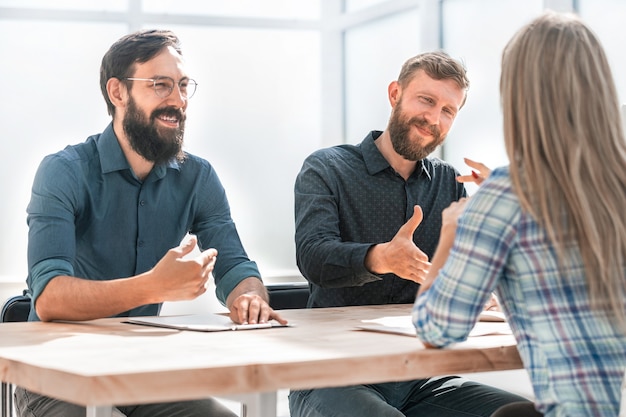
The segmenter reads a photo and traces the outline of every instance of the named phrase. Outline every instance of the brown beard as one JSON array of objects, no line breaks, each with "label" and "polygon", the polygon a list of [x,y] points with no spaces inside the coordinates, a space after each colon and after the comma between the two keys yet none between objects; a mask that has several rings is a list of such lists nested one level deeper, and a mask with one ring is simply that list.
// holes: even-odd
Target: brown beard
[{"label": "brown beard", "polygon": [[[148,121],[138,108],[132,96],[129,101],[127,110],[123,122],[124,131],[128,138],[132,149],[147,160],[159,164],[163,164],[174,159],[181,161],[185,158],[182,149],[184,132],[185,116],[182,110],[171,107],[160,108],[153,111]],[[179,120],[179,127],[175,129],[159,129],[154,120],[159,116],[164,114],[176,116]]]},{"label": "brown beard", "polygon": [[[411,161],[416,161],[424,159],[436,149],[445,140],[445,135],[442,135],[437,125],[429,125],[425,118],[421,117],[404,118],[400,99],[392,112],[388,128],[392,144],[395,151],[404,158]],[[425,139],[418,135],[411,139],[411,127],[416,126],[430,130],[433,137],[432,143],[424,144]]]}]

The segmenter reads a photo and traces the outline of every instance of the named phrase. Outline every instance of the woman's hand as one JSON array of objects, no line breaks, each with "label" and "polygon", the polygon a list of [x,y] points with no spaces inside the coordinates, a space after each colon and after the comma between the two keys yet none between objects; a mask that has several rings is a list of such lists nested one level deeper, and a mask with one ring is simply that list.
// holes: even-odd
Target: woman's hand
[{"label": "woman's hand", "polygon": [[490,175],[491,171],[487,166],[479,162],[474,161],[467,158],[464,158],[465,163],[473,169],[470,175],[463,175],[457,177],[457,181],[463,183],[468,183],[472,182],[479,185]]}]

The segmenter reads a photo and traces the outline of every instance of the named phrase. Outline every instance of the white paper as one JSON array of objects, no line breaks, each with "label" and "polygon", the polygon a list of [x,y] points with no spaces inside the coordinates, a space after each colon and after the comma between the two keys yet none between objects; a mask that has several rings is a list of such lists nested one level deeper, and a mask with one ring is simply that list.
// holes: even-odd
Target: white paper
[{"label": "white paper", "polygon": [[[384,317],[368,320],[362,320],[364,325],[356,327],[362,330],[365,330],[397,334],[414,337],[416,337],[415,329],[412,323],[411,315],[403,316]],[[507,335],[512,333],[507,322],[487,321],[478,321],[468,336],[470,337],[490,335]]]}]

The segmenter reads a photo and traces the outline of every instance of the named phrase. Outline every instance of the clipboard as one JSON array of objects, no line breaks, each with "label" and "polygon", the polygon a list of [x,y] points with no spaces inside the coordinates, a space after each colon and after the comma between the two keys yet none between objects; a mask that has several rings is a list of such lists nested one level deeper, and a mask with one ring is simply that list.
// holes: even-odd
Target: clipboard
[{"label": "clipboard", "polygon": [[281,324],[275,321],[271,321],[266,323],[246,324],[235,324],[228,316],[212,313],[206,314],[179,315],[173,316],[157,316],[135,317],[125,320],[124,323],[181,330],[208,332],[263,329],[281,327],[289,327],[289,324]]}]

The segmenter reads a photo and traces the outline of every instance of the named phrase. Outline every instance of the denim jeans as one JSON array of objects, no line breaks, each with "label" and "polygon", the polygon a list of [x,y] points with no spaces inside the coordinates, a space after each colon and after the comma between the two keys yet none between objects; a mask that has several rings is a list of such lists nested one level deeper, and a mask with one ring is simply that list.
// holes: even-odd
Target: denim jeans
[{"label": "denim jeans", "polygon": [[[147,404],[116,407],[119,411],[128,417],[237,417],[234,413],[216,400],[210,399],[153,404]],[[85,407],[39,395],[17,386],[15,393],[15,404],[18,417],[83,417],[87,414]]]},{"label": "denim jeans", "polygon": [[289,395],[289,404],[291,417],[405,417],[488,417],[497,409],[506,404],[514,402],[530,402],[524,398],[493,387],[473,382],[461,377],[447,376],[420,380],[317,389],[311,390],[291,391]]}]

